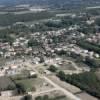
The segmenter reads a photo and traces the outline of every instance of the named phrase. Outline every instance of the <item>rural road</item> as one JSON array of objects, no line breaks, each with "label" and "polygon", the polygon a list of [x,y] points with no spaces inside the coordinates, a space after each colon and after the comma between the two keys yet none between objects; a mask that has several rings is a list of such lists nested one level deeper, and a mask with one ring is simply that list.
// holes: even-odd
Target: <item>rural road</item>
[{"label": "rural road", "polygon": [[56,89],[61,91],[68,97],[72,100],[81,100],[81,99],[77,97],[70,92],[63,88],[58,85],[45,76],[43,78],[48,82],[54,86],[56,88],[58,88]]},{"label": "rural road", "polygon": [[58,89],[54,88],[53,89],[47,90],[45,91],[32,93],[32,92],[28,94],[31,94],[33,96],[39,96],[39,95],[47,93],[52,92]]},{"label": "rural road", "polygon": [[[56,90],[59,90],[63,92],[69,99],[74,100],[82,100],[70,92],[63,88],[58,85],[44,75],[42,75],[34,68],[32,64],[28,63],[27,62],[28,67],[32,68],[39,76],[39,77],[44,79],[49,83],[54,86],[55,89],[56,87]],[[50,92],[48,91],[50,90],[46,91],[46,92]],[[34,94],[33,93],[33,95],[34,95]]]}]

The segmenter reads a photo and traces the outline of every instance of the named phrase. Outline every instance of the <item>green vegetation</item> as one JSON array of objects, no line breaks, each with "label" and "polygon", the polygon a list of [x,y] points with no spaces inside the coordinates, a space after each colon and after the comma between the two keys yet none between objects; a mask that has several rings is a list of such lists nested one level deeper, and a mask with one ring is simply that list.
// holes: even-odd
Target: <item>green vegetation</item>
[{"label": "green vegetation", "polygon": [[21,80],[15,80],[16,85],[19,90],[20,92],[21,90],[20,94],[22,92],[23,93],[32,91],[36,91],[36,88],[34,86],[34,81],[36,80],[32,79],[25,79]]},{"label": "green vegetation", "polygon": [[66,26],[76,25],[74,24],[79,25],[81,22],[86,20],[86,17],[79,18],[77,17],[74,18],[70,17],[64,17],[62,20],[62,24],[64,24]]},{"label": "green vegetation", "polygon": [[0,91],[13,90],[17,89],[16,88],[16,86],[14,82],[8,77],[7,77],[3,76],[5,77],[0,77]]},{"label": "green vegetation", "polygon": [[14,80],[20,80],[30,78],[30,74],[28,70],[24,70],[24,71],[21,72],[23,73],[11,76],[11,79]]},{"label": "green vegetation", "polygon": [[18,83],[17,85],[16,83],[16,89],[17,87],[18,94],[25,94],[26,92],[26,90],[22,83]]},{"label": "green vegetation", "polygon": [[56,72],[57,71],[57,67],[56,67],[53,65],[51,65],[48,70],[50,70],[52,72]]},{"label": "green vegetation", "polygon": [[95,22],[96,24],[96,25],[100,26],[100,18],[97,18]]},{"label": "green vegetation", "polygon": [[32,100],[32,96],[30,95],[26,95],[22,98],[20,99],[22,100]]},{"label": "green vegetation", "polygon": [[66,81],[66,75],[63,71],[59,71],[59,73],[57,75],[61,80]]},{"label": "green vegetation", "polygon": [[62,23],[60,21],[56,22],[58,21],[49,21],[44,24],[48,27],[53,27],[58,28],[62,27]]},{"label": "green vegetation", "polygon": [[90,43],[83,40],[79,41],[77,41],[77,44],[81,47],[90,51],[93,51],[100,54],[100,47],[96,45]]},{"label": "green vegetation", "polygon": [[[94,25],[89,25],[83,24],[82,23],[81,28],[78,29],[78,31],[83,33],[86,34],[92,34],[96,33],[96,30]],[[81,23],[80,22],[80,24],[81,24]]]},{"label": "green vegetation", "polygon": [[52,13],[48,12],[40,12],[38,13],[33,13],[19,14],[15,14],[11,13],[3,14],[0,15],[0,26],[4,26],[11,25],[17,22],[23,22],[34,21],[43,19],[47,19],[53,17],[54,15]]},{"label": "green vegetation", "polygon": [[34,46],[38,46],[42,44],[39,42],[37,41],[39,40],[34,39],[30,39],[28,43],[29,48],[30,47]]},{"label": "green vegetation", "polygon": [[12,44],[14,40],[15,39],[11,37],[10,30],[8,29],[3,29],[5,30],[0,30],[0,40],[3,42],[10,42],[8,43]]},{"label": "green vegetation", "polygon": [[66,100],[66,97],[64,96],[59,96],[52,98],[51,98],[47,95],[43,95],[45,96],[39,96],[34,99],[37,100]]},{"label": "green vegetation", "polygon": [[94,72],[87,72],[79,74],[67,75],[63,72],[60,72],[56,75],[62,80],[68,82],[74,85],[87,92],[94,96],[98,97],[99,99],[100,97],[100,81],[97,77]]},{"label": "green vegetation", "polygon": [[90,66],[92,67],[90,68],[99,68],[100,66],[100,59],[91,59],[87,57],[85,61],[86,64]]}]

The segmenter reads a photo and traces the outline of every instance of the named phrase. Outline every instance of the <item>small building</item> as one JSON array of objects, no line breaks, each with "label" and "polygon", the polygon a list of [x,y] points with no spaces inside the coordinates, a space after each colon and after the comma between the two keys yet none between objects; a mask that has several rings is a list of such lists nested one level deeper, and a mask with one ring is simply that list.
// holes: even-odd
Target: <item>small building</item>
[{"label": "small building", "polygon": [[37,75],[36,72],[32,71],[30,71],[30,76],[34,76]]}]

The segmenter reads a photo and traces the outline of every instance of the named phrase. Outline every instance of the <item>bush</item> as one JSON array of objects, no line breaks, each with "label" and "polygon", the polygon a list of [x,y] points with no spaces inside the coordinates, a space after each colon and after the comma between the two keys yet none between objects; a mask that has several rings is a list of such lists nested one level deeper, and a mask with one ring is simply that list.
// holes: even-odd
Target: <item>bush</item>
[{"label": "bush", "polygon": [[32,100],[32,96],[30,95],[26,95],[20,100]]},{"label": "bush", "polygon": [[51,65],[48,70],[50,70],[52,72],[56,72],[57,70],[57,68],[53,65]]},{"label": "bush", "polygon": [[24,88],[23,84],[16,84],[17,89],[19,94],[23,94],[26,93],[25,86]]},{"label": "bush", "polygon": [[60,79],[64,81],[69,82],[69,83],[74,85],[87,92],[94,96],[96,96],[96,97],[100,98],[100,81],[97,77],[94,72],[87,72],[79,74],[67,75],[63,72],[61,70],[57,75]]},{"label": "bush", "polygon": [[39,96],[34,99],[36,100],[42,100],[42,98],[43,97]]}]

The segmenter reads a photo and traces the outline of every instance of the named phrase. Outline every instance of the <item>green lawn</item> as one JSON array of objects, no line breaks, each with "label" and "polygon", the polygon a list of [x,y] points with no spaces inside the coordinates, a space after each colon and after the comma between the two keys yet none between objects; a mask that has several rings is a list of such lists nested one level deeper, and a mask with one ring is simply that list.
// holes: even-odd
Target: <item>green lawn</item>
[{"label": "green lawn", "polygon": [[26,92],[35,91],[36,91],[37,87],[39,87],[43,85],[44,82],[45,81],[39,78],[30,78],[32,79],[28,79],[16,80],[15,81],[16,84],[21,84],[24,88]]},{"label": "green lawn", "polygon": [[52,98],[50,96],[46,95],[43,96],[39,96],[34,99],[37,100],[68,100],[70,99],[66,98],[66,96],[61,95],[63,96],[56,96]]},{"label": "green lawn", "polygon": [[22,80],[16,80],[15,83],[18,84],[22,84],[26,92],[35,91],[34,80],[35,79],[24,79]]}]

